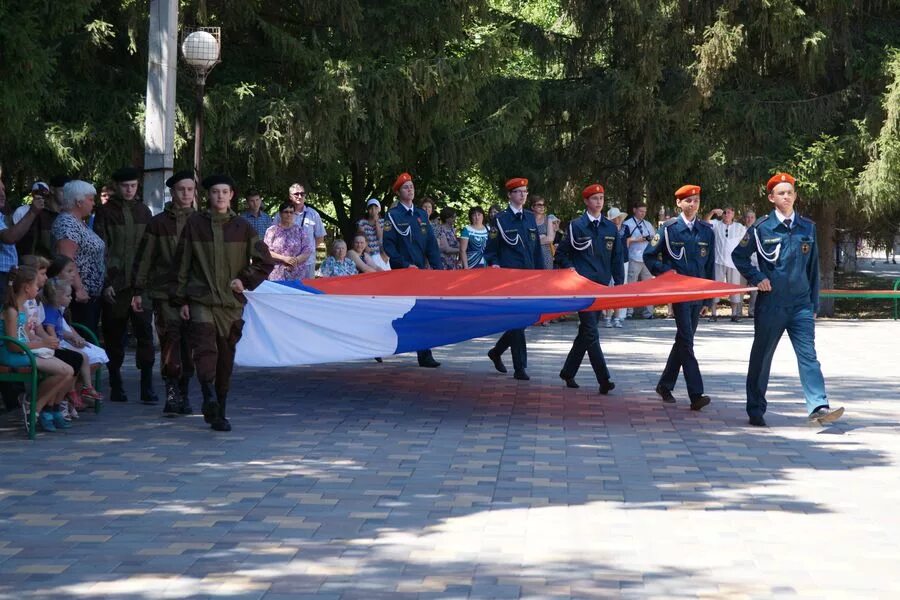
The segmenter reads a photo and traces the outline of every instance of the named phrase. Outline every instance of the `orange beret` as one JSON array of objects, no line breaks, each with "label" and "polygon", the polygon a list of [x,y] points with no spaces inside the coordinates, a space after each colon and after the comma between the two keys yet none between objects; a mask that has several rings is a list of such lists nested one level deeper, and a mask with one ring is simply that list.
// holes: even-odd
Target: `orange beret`
[{"label": "orange beret", "polygon": [[604,193],[604,189],[602,185],[598,184],[592,184],[583,189],[582,194],[583,199],[586,199],[595,194]]},{"label": "orange beret", "polygon": [[680,200],[694,195],[698,195],[702,192],[700,186],[690,184],[682,186],[675,191],[675,198]]},{"label": "orange beret", "polygon": [[768,180],[766,190],[767,188],[767,192],[771,192],[774,187],[780,183],[785,182],[789,183],[793,186],[795,183],[795,178],[789,174],[785,173],[777,173]]},{"label": "orange beret", "polygon": [[399,190],[399,188],[407,182],[412,180],[411,174],[404,172],[398,176],[393,184],[392,188],[395,193]]},{"label": "orange beret", "polygon": [[507,191],[510,191],[520,187],[528,187],[528,179],[524,178],[512,178],[505,183],[505,187]]}]

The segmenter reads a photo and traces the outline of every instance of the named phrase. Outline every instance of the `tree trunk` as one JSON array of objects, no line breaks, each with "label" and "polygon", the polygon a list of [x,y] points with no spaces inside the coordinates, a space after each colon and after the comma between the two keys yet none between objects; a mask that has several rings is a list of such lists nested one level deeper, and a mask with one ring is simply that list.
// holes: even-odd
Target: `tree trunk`
[{"label": "tree trunk", "polygon": [[[835,258],[834,233],[836,218],[836,206],[830,202],[826,202],[817,213],[817,241],[819,248],[819,259],[820,289],[834,289]],[[819,304],[818,316],[834,317],[834,298],[821,298]]]}]

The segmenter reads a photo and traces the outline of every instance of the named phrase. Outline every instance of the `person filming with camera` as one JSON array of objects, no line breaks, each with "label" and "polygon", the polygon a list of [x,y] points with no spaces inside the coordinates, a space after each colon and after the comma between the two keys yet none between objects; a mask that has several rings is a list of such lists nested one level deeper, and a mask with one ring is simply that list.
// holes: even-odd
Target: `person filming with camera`
[{"label": "person filming with camera", "polygon": [[[652,223],[646,222],[647,207],[646,203],[638,203],[632,207],[633,216],[625,220],[622,226],[623,230],[623,237],[626,243],[628,258],[628,270],[627,281],[632,283],[654,278],[644,263],[643,254],[645,249],[655,234],[655,228]],[[638,318],[653,319],[653,306],[646,306],[638,309],[642,312],[639,317],[633,314],[634,308],[628,308],[626,318]]]}]

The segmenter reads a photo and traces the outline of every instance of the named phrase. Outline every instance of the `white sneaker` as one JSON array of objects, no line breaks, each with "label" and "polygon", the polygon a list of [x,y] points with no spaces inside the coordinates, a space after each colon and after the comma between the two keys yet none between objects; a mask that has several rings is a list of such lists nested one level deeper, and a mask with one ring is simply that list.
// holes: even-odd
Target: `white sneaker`
[{"label": "white sneaker", "polygon": [[605,319],[605,327],[608,328],[612,328],[613,326],[612,321],[609,319]]},{"label": "white sneaker", "polygon": [[622,328],[623,326],[622,320],[618,318],[616,318],[615,320],[614,318],[613,326],[616,328]]},{"label": "white sneaker", "polygon": [[70,411],[69,401],[65,399],[60,402],[60,410],[64,419],[71,422],[72,418]]}]

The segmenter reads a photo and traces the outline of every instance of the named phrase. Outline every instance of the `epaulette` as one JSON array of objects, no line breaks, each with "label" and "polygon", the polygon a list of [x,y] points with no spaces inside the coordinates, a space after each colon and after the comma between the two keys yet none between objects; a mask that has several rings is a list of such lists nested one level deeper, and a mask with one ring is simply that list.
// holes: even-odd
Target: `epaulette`
[{"label": "epaulette", "polygon": [[679,217],[672,217],[664,222],[662,225],[663,227],[667,227],[679,220]]},{"label": "epaulette", "polygon": [[713,227],[712,224],[699,218],[695,221],[702,225],[708,227],[706,228],[711,228]]},{"label": "epaulette", "polygon": [[798,215],[800,219],[810,224],[814,225],[817,223],[811,219],[803,215]]}]

